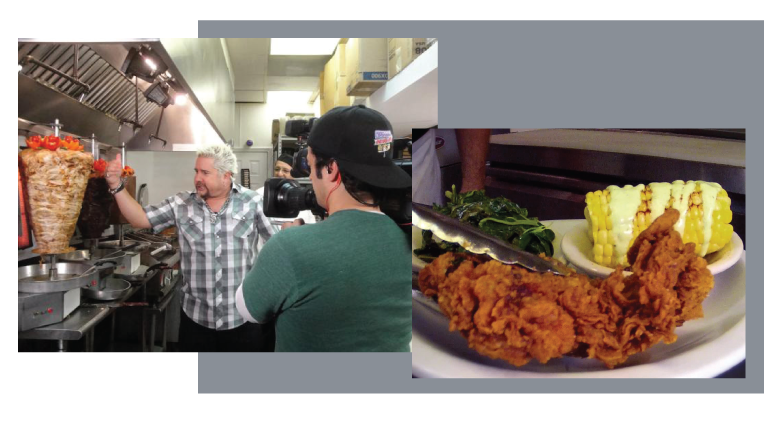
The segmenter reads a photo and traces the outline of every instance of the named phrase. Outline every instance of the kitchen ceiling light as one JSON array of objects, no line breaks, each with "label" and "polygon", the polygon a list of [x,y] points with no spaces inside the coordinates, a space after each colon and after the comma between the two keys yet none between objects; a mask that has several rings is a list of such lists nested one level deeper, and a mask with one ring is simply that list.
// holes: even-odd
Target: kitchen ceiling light
[{"label": "kitchen ceiling light", "polygon": [[173,103],[173,100],[169,93],[169,87],[166,83],[162,82],[156,82],[147,89],[144,94],[146,99],[159,105],[163,107],[166,107]]},{"label": "kitchen ceiling light", "polygon": [[188,97],[186,94],[176,94],[174,98],[174,104],[178,106],[182,106],[186,104]]},{"label": "kitchen ceiling light", "polygon": [[120,70],[129,78],[135,76],[152,84],[157,76],[165,72],[168,68],[164,63],[150,48],[144,46],[139,49],[135,48],[131,48]]},{"label": "kitchen ceiling light", "polygon": [[340,38],[271,38],[270,55],[331,55],[339,42]]}]

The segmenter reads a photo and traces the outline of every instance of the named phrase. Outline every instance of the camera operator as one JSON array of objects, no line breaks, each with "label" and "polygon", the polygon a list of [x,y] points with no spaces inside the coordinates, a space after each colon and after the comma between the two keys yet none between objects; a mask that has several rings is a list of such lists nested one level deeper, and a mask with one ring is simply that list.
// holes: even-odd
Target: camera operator
[{"label": "camera operator", "polygon": [[411,189],[411,177],[389,159],[393,138],[392,127],[381,113],[361,106],[334,108],[316,121],[308,139],[310,175],[317,201],[329,214],[324,222],[285,229],[266,243],[254,267],[246,277],[236,296],[237,309],[246,320],[259,323],[276,320],[276,351],[410,351],[411,331],[411,303],[408,291],[411,285],[408,271],[410,243],[402,229],[389,217],[380,211],[379,202],[390,192]]}]

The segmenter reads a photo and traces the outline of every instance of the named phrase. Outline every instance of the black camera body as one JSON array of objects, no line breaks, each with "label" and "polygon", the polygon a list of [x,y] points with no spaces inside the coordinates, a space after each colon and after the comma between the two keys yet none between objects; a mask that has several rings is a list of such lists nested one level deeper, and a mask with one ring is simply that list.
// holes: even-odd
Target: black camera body
[{"label": "black camera body", "polygon": [[287,136],[297,138],[304,137],[306,138],[309,134],[316,119],[315,117],[307,120],[301,119],[288,120],[285,125],[285,133]]}]

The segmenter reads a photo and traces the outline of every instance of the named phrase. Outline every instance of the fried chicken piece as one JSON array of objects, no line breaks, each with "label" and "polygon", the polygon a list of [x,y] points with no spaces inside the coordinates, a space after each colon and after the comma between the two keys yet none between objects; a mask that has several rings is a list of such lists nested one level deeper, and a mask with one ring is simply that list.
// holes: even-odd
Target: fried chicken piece
[{"label": "fried chicken piece", "polygon": [[506,265],[483,256],[447,253],[439,257],[420,272],[419,287],[426,296],[436,296],[442,310],[450,320],[450,331],[459,330],[467,339],[470,347],[491,358],[501,358],[516,366],[522,366],[534,358],[542,363],[564,355],[570,355],[600,359],[610,369],[632,356],[660,342],[671,343],[676,340],[674,329],[685,321],[702,316],[702,302],[713,287],[713,277],[706,267],[706,261],[694,254],[694,244],[683,244],[679,235],[672,227],[680,213],[670,208],[636,239],[628,255],[634,273],[625,278],[620,267],[605,280],[593,279],[574,273],[565,276],[533,272],[517,266]]}]

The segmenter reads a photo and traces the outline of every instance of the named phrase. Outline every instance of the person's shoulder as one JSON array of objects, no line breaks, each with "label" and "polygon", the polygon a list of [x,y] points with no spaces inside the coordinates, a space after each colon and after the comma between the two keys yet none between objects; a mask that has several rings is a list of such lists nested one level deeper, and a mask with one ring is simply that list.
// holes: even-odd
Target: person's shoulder
[{"label": "person's shoulder", "polygon": [[167,198],[167,201],[172,204],[177,205],[181,205],[188,204],[193,201],[193,193],[190,191],[182,191],[178,193]]},{"label": "person's shoulder", "polygon": [[258,194],[257,192],[240,184],[234,182],[233,187],[234,189],[241,197],[252,198]]},{"label": "person's shoulder", "polygon": [[247,204],[259,202],[261,203],[263,198],[262,195],[257,192],[245,187],[238,184],[234,184],[235,189],[237,198],[241,200],[243,203]]},{"label": "person's shoulder", "polygon": [[316,224],[288,228],[278,232],[266,241],[261,251],[261,255],[267,255],[276,259],[285,258],[295,259],[300,254],[298,250],[305,248],[307,243],[311,243],[312,231]]}]

